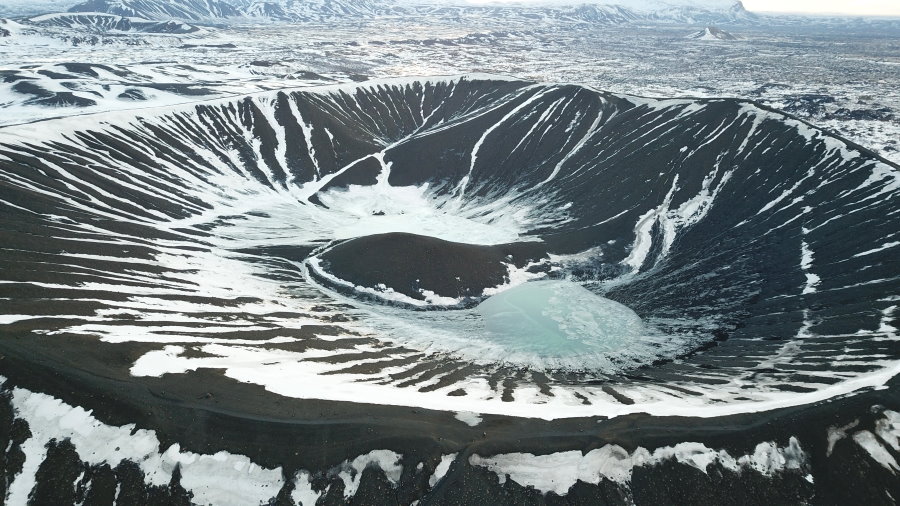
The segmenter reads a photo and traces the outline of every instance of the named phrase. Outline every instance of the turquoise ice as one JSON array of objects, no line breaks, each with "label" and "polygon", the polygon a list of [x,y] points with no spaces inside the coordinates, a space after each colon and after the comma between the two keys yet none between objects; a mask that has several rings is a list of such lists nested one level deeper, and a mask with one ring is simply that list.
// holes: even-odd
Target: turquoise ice
[{"label": "turquoise ice", "polygon": [[595,294],[576,283],[562,280],[546,280],[529,282],[502,292],[483,301],[477,308],[483,319],[487,338],[496,343],[508,347],[510,352],[531,354],[551,358],[571,357],[581,354],[605,353],[628,349],[646,332],[640,317],[626,306]]}]

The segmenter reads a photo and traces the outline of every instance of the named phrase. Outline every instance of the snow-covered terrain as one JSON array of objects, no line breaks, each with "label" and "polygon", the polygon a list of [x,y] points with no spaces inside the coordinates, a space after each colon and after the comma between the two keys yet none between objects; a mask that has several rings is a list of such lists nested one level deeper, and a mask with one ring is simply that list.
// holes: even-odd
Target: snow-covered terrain
[{"label": "snow-covered terrain", "polygon": [[26,18],[22,21],[29,25],[43,27],[57,27],[83,29],[89,32],[133,32],[185,34],[194,33],[200,31],[200,27],[176,21],[149,21],[141,18],[125,17],[103,13],[83,12],[85,13],[52,13]]},{"label": "snow-covered terrain", "polygon": [[[884,28],[842,29],[842,44],[833,44],[835,29],[730,27],[728,32],[741,39],[738,43],[692,40],[684,35],[705,29],[673,25],[633,26],[585,25],[570,20],[516,21],[486,15],[465,19],[438,12],[408,21],[375,18],[348,26],[335,22],[241,24],[230,28],[174,24],[188,33],[150,33],[109,29],[110,21],[124,18],[61,15],[37,17],[36,25],[23,18],[3,25],[12,35],[0,38],[0,59],[7,61],[0,89],[1,125],[63,115],[170,104],[270,89],[402,75],[411,76],[483,70],[547,82],[577,82],[606,90],[654,97],[723,96],[750,98],[802,117],[867,147],[892,160],[900,161],[900,96],[897,71],[900,56],[890,50],[898,32]],[[103,64],[118,71],[74,74],[59,69],[62,64]],[[69,104],[62,108],[42,106],[46,101]],[[54,99],[58,91],[78,98]],[[136,90],[120,98],[124,90]]]},{"label": "snow-covered terrain", "polygon": [[411,18],[427,16],[441,16],[446,19],[490,17],[505,20],[561,19],[570,21],[596,23],[623,23],[643,21],[693,23],[698,22],[750,22],[755,17],[746,11],[740,1],[682,0],[662,1],[630,0],[591,2],[539,2],[512,4],[501,4],[492,2],[408,0],[275,0],[268,1],[232,0],[90,0],[71,7],[74,12],[105,12],[118,15],[140,17],[148,19],[223,20],[234,22],[243,19],[282,21],[311,21],[363,19],[385,16]]}]

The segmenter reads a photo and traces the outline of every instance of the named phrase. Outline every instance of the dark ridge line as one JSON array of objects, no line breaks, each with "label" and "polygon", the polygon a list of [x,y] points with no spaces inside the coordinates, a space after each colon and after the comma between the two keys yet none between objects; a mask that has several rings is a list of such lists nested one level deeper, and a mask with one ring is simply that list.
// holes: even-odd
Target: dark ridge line
[{"label": "dark ridge line", "polygon": [[[693,96],[659,97],[615,92],[599,89],[587,84],[562,82],[556,83],[534,81],[507,74],[491,74],[471,73],[433,76],[419,75],[415,76],[381,77],[362,82],[347,82],[289,87],[258,91],[245,94],[228,94],[212,98],[162,106],[152,106],[91,112],[45,118],[14,124],[0,126],[0,132],[13,127],[78,117],[92,117],[133,112],[156,110],[160,113],[157,117],[172,113],[188,112],[194,106],[213,105],[218,102],[229,102],[235,99],[249,99],[269,94],[276,95],[280,93],[288,94],[310,92],[327,87],[359,89],[382,85],[390,85],[393,80],[407,80],[417,81],[424,85],[433,79],[451,82],[466,80],[473,82],[490,82],[492,77],[521,82],[529,86],[556,87],[572,86],[579,87],[598,94],[627,98],[632,97],[660,102],[686,100],[702,103],[728,102],[739,104],[748,104],[760,109],[801,123],[813,129],[821,135],[835,139],[843,143],[848,147],[896,169],[900,170],[900,164],[890,161],[877,153],[835,132],[825,129],[795,115],[762,103],[758,100],[735,97],[697,97]],[[144,120],[149,118],[135,114],[134,119]],[[642,104],[632,104],[637,108]]]}]

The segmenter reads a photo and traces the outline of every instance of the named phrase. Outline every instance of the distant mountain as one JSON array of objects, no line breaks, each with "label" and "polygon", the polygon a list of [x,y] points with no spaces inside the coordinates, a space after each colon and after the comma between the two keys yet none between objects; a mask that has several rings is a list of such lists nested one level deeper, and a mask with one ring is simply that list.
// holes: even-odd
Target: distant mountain
[{"label": "distant mountain", "polygon": [[89,0],[69,8],[69,12],[107,13],[125,17],[133,17],[151,20],[176,20],[199,21],[242,17],[243,13],[236,6],[221,0]]},{"label": "distant mountain", "polygon": [[230,0],[243,16],[250,18],[265,18],[276,21],[313,21],[331,19],[364,18],[394,14],[403,15],[409,12],[404,9],[398,9],[393,2],[381,0],[277,0],[263,1]]},{"label": "distant mountain", "polygon": [[289,22],[358,19],[388,16],[440,16],[448,20],[472,18],[533,20],[560,20],[602,24],[615,24],[638,22],[724,24],[754,19],[754,15],[746,11],[741,3],[728,0],[679,0],[675,2],[660,2],[653,0],[602,0],[588,3],[570,2],[507,5],[470,3],[465,0],[452,0],[445,2],[430,0],[88,0],[71,8],[69,12],[100,13],[154,20],[218,21],[232,19],[283,21]]},{"label": "distant mountain", "polygon": [[621,6],[614,5],[581,4],[583,5],[564,7],[558,10],[561,15],[578,21],[592,23],[612,23],[617,24],[640,20],[641,16],[633,11],[627,9]]},{"label": "distant mountain", "polygon": [[68,28],[77,28],[100,32],[114,31],[152,33],[186,34],[200,31],[199,27],[179,21],[170,20],[166,21],[154,21],[111,14],[90,12],[82,13],[58,13],[42,15],[24,19],[23,23],[34,26],[48,26]]},{"label": "distant mountain", "polygon": [[[780,26],[806,24],[857,29],[879,28],[900,29],[900,20],[852,17],[764,16],[747,11],[740,0],[551,0],[523,3],[503,3],[473,0],[87,0],[71,8],[70,12],[95,12],[160,21],[177,20],[192,22],[286,22],[363,20],[377,17],[438,18],[446,22],[470,20],[536,22],[553,21],[595,24],[657,23],[708,26],[762,24]],[[37,0],[44,4],[51,0]]]},{"label": "distant mountain", "polygon": [[399,0],[395,9],[416,16],[440,17],[451,20],[478,19],[492,20],[547,21],[562,21],[598,24],[619,24],[643,20],[642,15],[621,6],[586,3],[571,5],[546,6],[538,5],[503,5],[491,4],[487,5],[459,4],[433,4],[426,1],[406,0]]},{"label": "distant mountain", "polygon": [[726,41],[737,40],[739,38],[730,33],[715,27],[710,26],[702,30],[691,34],[685,37],[689,39],[709,41],[717,41],[715,40]]},{"label": "distant mountain", "polygon": [[[648,20],[666,23],[674,22],[688,24],[715,24],[752,23],[758,20],[758,16],[746,10],[741,1],[723,3],[691,3],[687,4],[673,3],[669,5],[661,4],[655,8],[644,13],[644,18]],[[643,12],[639,10],[635,12]]]}]

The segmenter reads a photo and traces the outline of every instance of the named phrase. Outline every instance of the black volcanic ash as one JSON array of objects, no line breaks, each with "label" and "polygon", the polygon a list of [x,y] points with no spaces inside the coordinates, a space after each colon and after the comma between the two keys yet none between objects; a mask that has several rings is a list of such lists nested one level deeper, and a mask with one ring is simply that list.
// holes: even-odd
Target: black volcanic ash
[{"label": "black volcanic ash", "polygon": [[405,233],[387,233],[353,239],[337,245],[321,255],[323,268],[335,277],[363,287],[383,287],[416,299],[425,300],[424,293],[430,292],[442,297],[474,301],[481,300],[485,289],[499,286],[508,283],[510,266],[521,269],[531,264],[549,261],[544,243],[538,242],[526,242],[496,245],[478,245],[457,243],[436,238]]}]

